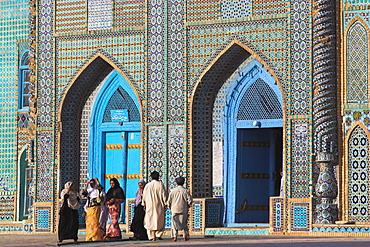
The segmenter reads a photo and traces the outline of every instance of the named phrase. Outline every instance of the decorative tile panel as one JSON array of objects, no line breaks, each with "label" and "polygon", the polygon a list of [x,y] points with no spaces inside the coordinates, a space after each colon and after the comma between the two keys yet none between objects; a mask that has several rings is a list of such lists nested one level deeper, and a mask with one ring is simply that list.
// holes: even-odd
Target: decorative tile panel
[{"label": "decorative tile panel", "polygon": [[53,216],[52,215],[52,207],[50,206],[35,206],[35,210],[34,215],[35,213],[34,220],[35,218],[35,223],[34,227],[35,227],[34,231],[37,232],[50,232],[52,229]]},{"label": "decorative tile panel", "polygon": [[286,215],[286,203],[285,198],[281,197],[270,197],[270,228],[273,233],[281,232],[285,232],[286,230],[286,220],[287,222]]},{"label": "decorative tile panel", "polygon": [[15,220],[14,215],[15,217],[15,208],[14,206],[16,202],[15,199],[14,195],[13,195],[6,193],[1,193],[0,191],[0,221],[13,221]]},{"label": "decorative tile panel", "polygon": [[369,23],[370,19],[370,15],[368,11],[347,11],[342,15],[344,15],[343,20],[344,21],[343,30],[345,30],[345,29],[351,21],[354,18],[358,16],[359,17],[368,23]]},{"label": "decorative tile panel", "polygon": [[219,0],[209,0],[205,1],[193,0],[187,0],[186,3],[187,20],[188,22],[201,21],[208,21],[217,20],[221,15],[220,11]]},{"label": "decorative tile panel", "polygon": [[312,21],[310,17],[311,9],[311,1],[307,0],[290,0],[291,8],[291,22],[290,29],[292,34],[290,48],[291,46],[291,53],[290,57],[291,61],[290,81],[291,87],[291,108],[292,114],[297,115],[309,114],[311,112],[310,107],[310,102],[312,101],[311,82],[312,79],[311,70],[312,63],[311,58],[312,54],[311,49],[312,46],[311,41],[311,23]]},{"label": "decorative tile panel", "polygon": [[88,4],[88,30],[90,31],[99,30],[110,29],[113,25],[113,1],[111,0],[87,0]]},{"label": "decorative tile panel", "polygon": [[288,12],[290,4],[288,0],[253,0],[253,15],[256,16],[263,16],[270,15],[283,14]]},{"label": "decorative tile panel", "polygon": [[114,2],[115,21],[114,26],[116,27],[139,26],[145,25],[145,21],[147,20],[145,15],[146,9],[146,1],[144,0],[115,0]]},{"label": "decorative tile panel", "polygon": [[348,220],[352,221],[361,222],[369,222],[369,141],[365,131],[358,125],[352,132],[350,137],[348,141],[348,179]]},{"label": "decorative tile panel", "polygon": [[28,128],[29,124],[28,126],[29,122],[28,124],[28,113],[19,113],[17,117],[18,124],[18,128],[24,128],[24,129]]},{"label": "decorative tile panel", "polygon": [[222,18],[224,19],[237,18],[248,17],[252,15],[252,0],[247,0],[243,1],[237,0],[222,0],[221,3],[221,8]]},{"label": "decorative tile panel", "polygon": [[[20,59],[24,52],[29,50],[28,41],[28,36],[30,32],[29,25],[30,16],[29,1],[21,0],[15,0],[11,1],[1,1],[0,8],[0,38],[1,42],[0,47],[0,106],[0,188],[0,221],[16,221],[14,208],[16,204],[15,198],[18,180],[17,175],[17,168],[18,134],[23,139],[23,134],[26,129],[17,129],[27,126],[28,120],[24,118],[19,119],[18,109],[19,83],[19,71]],[[0,231],[18,231],[20,224],[4,222],[0,227]],[[21,139],[20,144],[24,143]],[[9,202],[13,199],[13,203]]]},{"label": "decorative tile panel", "polygon": [[53,173],[54,175],[53,166],[53,146],[52,133],[48,132],[39,132],[37,139],[38,144],[37,153],[38,158],[37,169],[37,202],[47,202],[51,200],[53,195],[54,187],[54,180]]},{"label": "decorative tile panel", "polygon": [[346,73],[347,77],[346,79],[347,99],[347,103],[352,103],[363,104],[368,102],[368,73],[369,75],[368,66],[368,59],[369,39],[368,41],[369,34],[366,29],[360,21],[356,21],[349,29],[347,35],[347,39],[346,47],[347,51],[346,56],[347,69]]},{"label": "decorative tile panel", "polygon": [[204,232],[205,224],[204,220],[205,206],[205,202],[204,200],[200,200],[194,199],[194,201],[193,205],[191,209],[190,224],[190,230],[192,234],[203,234]]},{"label": "decorative tile panel", "polygon": [[154,170],[160,172],[160,178],[163,182],[167,189],[168,184],[167,180],[168,170],[166,159],[166,134],[164,126],[148,126],[148,175]]},{"label": "decorative tile panel", "polygon": [[168,121],[183,121],[184,117],[184,110],[185,104],[184,99],[185,81],[184,73],[185,67],[184,67],[186,43],[185,44],[184,11],[184,0],[174,0],[168,2],[168,11],[169,15],[168,22],[167,40],[169,41],[168,54],[168,72],[167,70],[168,78],[168,96],[167,103]]},{"label": "decorative tile panel", "polygon": [[34,225],[31,223],[25,223],[23,226],[23,232],[28,233],[32,233],[34,228]]},{"label": "decorative tile panel", "polygon": [[176,186],[175,179],[180,176],[184,177],[186,178],[185,182],[191,178],[187,177],[186,164],[185,136],[185,131],[186,129],[184,125],[168,125],[168,161],[169,165],[168,169],[168,189],[172,189]]},{"label": "decorative tile panel", "polygon": [[295,120],[292,124],[292,146],[291,167],[290,184],[291,198],[303,198],[309,196],[310,190],[309,186],[310,182],[310,172],[311,174],[310,165],[310,150],[309,145],[310,131],[308,121],[304,120]]},{"label": "decorative tile panel", "polygon": [[53,115],[54,115],[53,108],[53,82],[54,74],[53,72],[54,66],[53,33],[53,26],[54,4],[54,0],[43,0],[38,3],[38,52],[37,61],[38,67],[37,76],[37,86],[38,90],[37,97],[37,111],[38,127],[53,127],[54,120]]},{"label": "decorative tile panel", "polygon": [[358,234],[365,233],[369,234],[370,232],[370,227],[352,226],[322,226],[320,227],[314,227],[312,228],[312,232],[327,233],[331,233],[331,235],[341,233],[356,233]]},{"label": "decorative tile panel", "polygon": [[292,232],[307,232],[311,230],[312,214],[312,201],[311,197],[306,199],[288,199],[288,203],[289,221],[288,230]]},{"label": "decorative tile panel", "polygon": [[160,122],[164,120],[164,108],[166,103],[164,99],[165,70],[166,63],[165,62],[166,58],[164,49],[166,43],[164,39],[165,31],[165,6],[166,1],[148,1],[148,38],[147,36],[148,44],[148,58],[150,58],[150,62],[148,64],[148,77],[147,81],[148,85],[148,122]]},{"label": "decorative tile panel", "polygon": [[87,30],[87,16],[86,5],[87,5],[86,1],[64,0],[57,0],[55,5],[56,17],[55,25],[57,33],[74,32],[79,32]]}]

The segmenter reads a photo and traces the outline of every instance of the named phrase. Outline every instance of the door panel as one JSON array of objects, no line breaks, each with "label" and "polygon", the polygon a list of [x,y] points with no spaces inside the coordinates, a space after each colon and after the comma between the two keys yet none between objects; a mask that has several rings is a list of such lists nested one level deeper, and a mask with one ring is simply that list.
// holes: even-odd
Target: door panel
[{"label": "door panel", "polygon": [[126,197],[129,198],[135,198],[135,194],[137,189],[137,183],[139,182],[140,178],[140,157],[141,151],[140,136],[140,132],[127,132],[127,168]]},{"label": "door panel", "polygon": [[[114,177],[118,179],[120,185],[124,191],[127,198],[135,198],[135,194],[137,189],[137,184],[140,178],[140,155],[141,145],[140,132],[105,132],[105,166],[104,170],[105,176],[105,184],[106,192],[110,187],[110,179]],[[123,202],[121,212],[121,221],[124,221],[125,217],[125,204]]]},{"label": "door panel", "polygon": [[125,189],[125,183],[124,174],[126,174],[126,166],[125,151],[124,153],[126,140],[125,137],[124,132],[106,132],[105,135],[105,187],[107,191],[110,187],[110,178],[117,178],[122,188]]},{"label": "door panel", "polygon": [[[120,185],[125,192],[126,190],[126,180],[125,176],[126,172],[126,140],[124,132],[106,132],[105,135],[105,184],[106,192],[111,188],[110,183],[110,178],[115,178],[119,181]],[[121,206],[121,215],[120,222],[124,221],[125,217],[124,202]]]},{"label": "door panel", "polygon": [[237,171],[236,200],[236,215],[235,219],[237,223],[265,223],[269,221],[269,197],[274,195],[276,190],[276,172],[277,166],[282,163],[277,161],[276,153],[277,143],[276,145],[277,137],[276,133],[281,129],[239,129],[237,139]]}]

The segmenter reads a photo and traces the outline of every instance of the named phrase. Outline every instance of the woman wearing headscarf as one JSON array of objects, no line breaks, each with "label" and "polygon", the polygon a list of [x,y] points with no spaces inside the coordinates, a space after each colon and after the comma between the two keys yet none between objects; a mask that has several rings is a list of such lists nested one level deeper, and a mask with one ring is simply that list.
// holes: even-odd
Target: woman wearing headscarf
[{"label": "woman wearing headscarf", "polygon": [[107,231],[105,236],[104,239],[120,239],[122,238],[121,231],[119,225],[119,221],[121,209],[121,203],[123,203],[125,198],[125,195],[117,179],[113,177],[110,181],[111,188],[108,191],[106,197],[106,205],[108,206],[109,210],[109,214],[112,220],[112,221]]},{"label": "woman wearing headscarf", "polygon": [[146,184],[144,180],[140,180],[138,183],[138,189],[136,193],[135,202],[134,217],[131,226],[131,231],[134,232],[134,237],[130,237],[131,240],[138,240],[136,239],[143,240],[148,240],[147,231],[144,227],[144,219],[145,213],[144,208],[141,204],[142,200],[143,192],[145,185]]},{"label": "woman wearing headscarf", "polygon": [[60,216],[58,228],[58,235],[59,243],[66,239],[72,239],[76,242],[78,238],[78,229],[79,225],[78,216],[78,209],[80,206],[81,198],[79,194],[74,191],[74,187],[73,182],[70,181],[65,184],[64,188],[61,193],[62,205],[59,214]]},{"label": "woman wearing headscarf", "polygon": [[99,222],[101,210],[100,206],[102,199],[100,194],[101,192],[98,188],[98,181],[95,179],[91,179],[86,185],[86,187],[83,192],[83,196],[87,197],[87,201],[85,206],[86,218],[86,241],[91,241],[102,240],[104,232],[100,227],[100,222]]},{"label": "woman wearing headscarf", "polygon": [[103,187],[100,183],[98,179],[95,176],[94,181],[95,179],[98,185],[97,187],[100,192],[101,201],[100,206],[101,211],[99,219],[100,227],[103,231],[103,236],[106,230],[106,224],[108,220],[109,212],[109,211],[105,204],[106,200],[106,194]]}]

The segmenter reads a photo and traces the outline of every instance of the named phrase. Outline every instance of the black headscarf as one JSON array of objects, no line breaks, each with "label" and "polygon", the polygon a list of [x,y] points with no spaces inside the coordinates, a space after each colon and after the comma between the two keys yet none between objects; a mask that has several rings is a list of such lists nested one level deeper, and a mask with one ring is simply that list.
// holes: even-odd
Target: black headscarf
[{"label": "black headscarf", "polygon": [[115,178],[113,178],[109,180],[112,181],[113,181],[115,185],[115,186],[110,188],[107,193],[106,197],[106,201],[108,201],[112,199],[112,198],[117,199],[125,199],[125,195],[117,179]]}]

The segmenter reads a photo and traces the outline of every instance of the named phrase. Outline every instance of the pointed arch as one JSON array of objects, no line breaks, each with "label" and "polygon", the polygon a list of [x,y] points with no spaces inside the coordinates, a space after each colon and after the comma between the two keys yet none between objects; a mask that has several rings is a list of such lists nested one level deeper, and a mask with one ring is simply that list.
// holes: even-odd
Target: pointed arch
[{"label": "pointed arch", "polygon": [[[193,192],[194,197],[205,197],[212,196],[212,115],[214,103],[218,92],[224,83],[237,69],[245,60],[252,56],[259,61],[262,65],[271,75],[279,87],[281,92],[283,92],[281,83],[275,73],[260,56],[246,45],[235,38],[217,55],[208,67],[204,69],[192,90],[190,103],[189,107],[191,111],[189,118],[190,126],[190,142],[189,157],[191,157],[190,174]],[[285,95],[282,93],[283,105],[285,101]]]},{"label": "pointed arch", "polygon": [[347,211],[346,219],[351,221],[362,222],[367,222],[370,208],[368,191],[369,189],[369,177],[370,173],[369,160],[370,144],[369,146],[370,134],[366,127],[360,122],[356,122],[350,129],[346,138],[346,158],[347,169],[344,169],[346,172],[343,180],[346,188],[344,193],[345,211]]},{"label": "pointed arch", "polygon": [[72,181],[76,184],[79,184],[80,178],[80,150],[81,116],[83,108],[88,98],[91,94],[106,77],[115,69],[126,81],[132,90],[133,95],[138,99],[137,103],[141,113],[142,111],[142,104],[136,87],[124,71],[101,52],[97,52],[81,68],[75,75],[67,87],[61,99],[58,112],[58,143],[57,156],[59,167],[59,185],[64,182],[68,181]]},{"label": "pointed arch", "polygon": [[263,67],[257,59],[251,61],[247,67],[242,71],[241,75],[228,90],[224,113],[224,129],[223,168],[224,175],[223,182],[225,207],[226,207],[225,223],[228,224],[236,222],[236,217],[233,209],[237,207],[237,188],[238,181],[237,172],[238,168],[237,166],[238,146],[238,133],[239,129],[255,129],[254,121],[258,121],[260,128],[283,128],[283,106],[282,93],[275,80],[265,67]]},{"label": "pointed arch", "polygon": [[[141,118],[139,100],[136,96],[132,88],[124,78],[117,71],[113,71],[106,79],[100,89],[96,96],[91,110],[89,138],[89,156],[88,169],[92,176],[100,178],[103,182],[103,176],[102,178],[103,170],[102,150],[103,144],[103,131],[139,131],[141,130]],[[105,121],[106,118],[105,114],[112,100],[117,95],[123,96],[121,95],[124,94],[122,99],[131,102],[124,102],[126,106],[129,104],[134,104],[129,107],[132,110],[138,110],[133,115],[129,110],[129,122],[121,123],[121,124]]]},{"label": "pointed arch", "polygon": [[[91,69],[87,69],[93,66],[95,68],[99,68],[99,64],[103,67],[99,70],[105,70],[102,68],[107,68],[111,71],[109,73],[114,70],[118,71],[120,75],[122,75],[131,87],[137,98],[140,99],[140,95],[137,89],[137,85],[133,81],[128,75],[129,74],[105,55],[100,51],[91,56],[91,57],[78,71],[73,77],[71,81],[66,88],[61,99],[60,108],[58,112],[58,120],[61,121],[61,114],[63,107],[66,96],[67,97],[68,93],[71,89],[75,83],[81,76],[83,74],[89,74],[93,71],[93,74],[98,74]],[[140,100],[139,102],[140,112],[142,112],[142,105]]]},{"label": "pointed arch", "polygon": [[[370,52],[370,43],[369,45],[370,34],[368,26],[364,20],[359,16],[355,16],[347,26],[344,39],[345,40],[345,44],[344,48],[346,57],[345,62],[344,77],[346,82],[344,90],[344,101],[346,104],[351,103],[355,103],[360,104],[369,102],[368,96],[368,92],[370,85],[370,80],[369,82],[370,75],[368,59]],[[361,32],[363,37],[359,37]],[[356,34],[352,34],[353,31]]]}]

